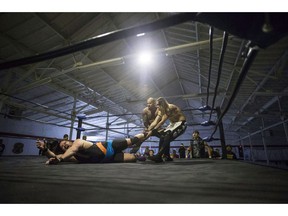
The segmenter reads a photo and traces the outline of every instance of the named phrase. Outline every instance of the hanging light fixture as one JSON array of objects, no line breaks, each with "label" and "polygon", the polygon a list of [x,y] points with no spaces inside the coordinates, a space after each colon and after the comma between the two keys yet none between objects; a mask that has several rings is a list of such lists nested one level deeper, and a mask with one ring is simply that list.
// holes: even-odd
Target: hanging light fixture
[{"label": "hanging light fixture", "polygon": [[206,126],[216,125],[216,123],[212,121],[205,121],[203,122],[199,125]]},{"label": "hanging light fixture", "polygon": [[208,105],[205,105],[200,107],[197,109],[203,112],[213,109]]}]

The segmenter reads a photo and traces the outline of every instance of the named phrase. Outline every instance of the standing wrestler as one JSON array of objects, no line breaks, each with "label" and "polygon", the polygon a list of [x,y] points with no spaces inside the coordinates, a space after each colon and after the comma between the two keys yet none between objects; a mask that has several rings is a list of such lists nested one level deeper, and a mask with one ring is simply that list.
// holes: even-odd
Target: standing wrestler
[{"label": "standing wrestler", "polygon": [[70,161],[86,163],[96,163],[119,162],[136,162],[136,157],[134,154],[124,153],[122,151],[132,145],[138,142],[142,139],[144,139],[144,134],[138,134],[132,138],[120,139],[116,139],[112,141],[103,142],[99,142],[93,143],[85,140],[77,139],[73,142],[68,140],[62,140],[59,145],[64,152],[65,153],[56,155],[52,151],[48,150],[43,141],[37,141],[36,144],[38,148],[45,152],[49,159],[45,164],[57,164],[63,161]]},{"label": "standing wrestler", "polygon": [[[157,115],[156,99],[155,99],[151,97],[147,99],[147,107],[144,108],[142,112],[142,115],[143,123],[145,127],[144,132],[147,131],[150,125],[155,119]],[[131,153],[136,153],[139,149],[143,141],[138,143],[137,143],[130,152]],[[150,135],[155,136],[159,138],[160,138],[159,132],[162,130],[160,126],[159,129],[156,133]]]},{"label": "standing wrestler", "polygon": [[148,135],[153,134],[156,129],[157,132],[159,128],[164,124],[166,120],[170,120],[170,124],[159,134],[161,135],[159,143],[159,151],[155,156],[148,158],[151,160],[157,162],[162,162],[162,154],[166,159],[166,161],[170,161],[174,160],[170,156],[170,143],[182,134],[184,133],[187,127],[186,122],[186,118],[179,107],[173,104],[167,103],[169,102],[165,99],[161,97],[156,100],[157,111],[157,115],[154,121],[150,125],[148,129],[149,132]]}]

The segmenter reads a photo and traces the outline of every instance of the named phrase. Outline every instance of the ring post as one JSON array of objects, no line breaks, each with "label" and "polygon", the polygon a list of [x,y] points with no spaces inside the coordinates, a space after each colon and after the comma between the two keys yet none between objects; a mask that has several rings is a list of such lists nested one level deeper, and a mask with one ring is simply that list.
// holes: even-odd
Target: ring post
[{"label": "ring post", "polygon": [[81,135],[81,132],[86,130],[84,129],[86,128],[82,128],[82,125],[83,119],[86,119],[86,115],[84,114],[79,114],[77,115],[78,121],[78,127],[76,128],[77,132],[76,139],[80,139]]}]

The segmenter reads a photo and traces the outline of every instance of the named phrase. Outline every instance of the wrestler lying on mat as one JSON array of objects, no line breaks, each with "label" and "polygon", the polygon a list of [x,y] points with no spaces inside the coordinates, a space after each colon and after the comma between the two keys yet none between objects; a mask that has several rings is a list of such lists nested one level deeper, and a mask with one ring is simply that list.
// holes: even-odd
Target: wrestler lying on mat
[{"label": "wrestler lying on mat", "polygon": [[68,140],[62,140],[58,146],[65,152],[62,154],[55,154],[50,150],[46,146],[44,141],[37,140],[36,144],[37,148],[41,149],[45,154],[49,158],[46,164],[57,164],[64,161],[87,163],[127,162],[136,162],[137,158],[134,154],[127,153],[123,153],[122,151],[136,143],[146,138],[144,134],[138,134],[131,138],[115,139],[111,141],[103,142],[99,142],[93,143],[85,140],[77,139],[73,142]]}]

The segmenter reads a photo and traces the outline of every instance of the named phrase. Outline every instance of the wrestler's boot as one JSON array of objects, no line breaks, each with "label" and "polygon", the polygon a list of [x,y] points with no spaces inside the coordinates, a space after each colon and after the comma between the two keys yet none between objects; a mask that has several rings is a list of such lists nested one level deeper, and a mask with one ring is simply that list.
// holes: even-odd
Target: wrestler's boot
[{"label": "wrestler's boot", "polygon": [[169,131],[165,133],[163,145],[164,150],[163,155],[164,153],[164,159],[166,162],[173,161],[173,160],[170,156],[170,144],[172,136],[171,132]]},{"label": "wrestler's boot", "polygon": [[170,136],[171,135],[167,134],[163,137],[163,135],[160,139],[159,146],[159,151],[156,155],[149,158],[151,160],[157,162],[155,163],[163,162],[162,155],[165,154],[163,155],[167,158],[166,161],[173,161],[169,154],[170,148]]},{"label": "wrestler's boot", "polygon": [[147,132],[143,132],[143,134],[138,134],[132,139],[131,139],[133,146],[132,144],[133,148],[130,151],[131,154],[135,154],[140,148],[142,143],[144,142],[144,138],[147,136]]},{"label": "wrestler's boot", "polygon": [[170,157],[170,141],[169,143],[166,149],[165,148],[164,158],[165,162],[173,161],[173,158]]},{"label": "wrestler's boot", "polygon": [[134,144],[132,149],[130,151],[131,154],[133,154],[137,153],[141,146],[142,142],[137,142],[139,143]]}]

